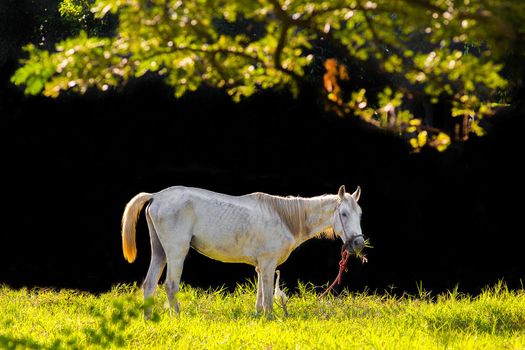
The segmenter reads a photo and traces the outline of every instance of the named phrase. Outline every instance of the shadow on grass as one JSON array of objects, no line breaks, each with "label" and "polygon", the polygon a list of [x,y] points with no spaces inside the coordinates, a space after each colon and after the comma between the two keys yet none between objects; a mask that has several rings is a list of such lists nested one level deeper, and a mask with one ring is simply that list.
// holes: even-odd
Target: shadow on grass
[{"label": "shadow on grass", "polygon": [[[142,318],[143,304],[130,296],[113,302],[109,313],[104,313],[94,308],[90,311],[97,321],[94,326],[87,326],[80,331],[83,337],[68,331],[61,332],[61,339],[57,339],[51,344],[45,344],[28,337],[19,337],[0,334],[0,349],[33,349],[60,350],[64,349],[71,350],[77,350],[85,348],[79,345],[84,342],[90,345],[94,345],[106,349],[120,348],[126,345],[130,337],[125,331],[126,327],[135,319]],[[154,317],[153,321],[159,318]]]},{"label": "shadow on grass", "polygon": [[10,349],[8,350],[15,349],[61,349],[57,344],[57,346],[53,345],[48,347],[43,345],[40,343],[30,338],[26,337],[11,337],[0,334],[0,348],[3,349]]}]

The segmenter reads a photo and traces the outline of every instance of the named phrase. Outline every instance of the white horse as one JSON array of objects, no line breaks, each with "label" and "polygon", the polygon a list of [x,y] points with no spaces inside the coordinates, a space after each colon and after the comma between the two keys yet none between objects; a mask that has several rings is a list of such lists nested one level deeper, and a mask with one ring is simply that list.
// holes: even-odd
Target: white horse
[{"label": "white horse", "polygon": [[[340,187],[337,195],[325,195],[309,198],[275,196],[263,193],[254,193],[242,196],[231,196],[202,189],[174,186],[153,194],[140,192],[126,205],[122,220],[122,241],[124,258],[131,263],[137,256],[135,237],[137,219],[143,206],[149,202],[145,214],[149,230],[151,246],[151,261],[143,287],[145,300],[153,296],[164,267],[168,263],[165,287],[171,310],[179,311],[179,305],[176,297],[179,287],[184,261],[190,247],[204,255],[223,262],[245,263],[255,266],[258,278],[257,285],[256,312],[271,313],[273,306],[274,278],[276,267],[284,262],[293,250],[308,239],[323,236],[330,238],[340,237],[351,253],[359,254],[365,245],[360,225],[361,209],[357,203],[361,192],[360,187],[352,194],[346,193],[344,185]],[[145,317],[149,316],[150,310],[146,310]]]}]

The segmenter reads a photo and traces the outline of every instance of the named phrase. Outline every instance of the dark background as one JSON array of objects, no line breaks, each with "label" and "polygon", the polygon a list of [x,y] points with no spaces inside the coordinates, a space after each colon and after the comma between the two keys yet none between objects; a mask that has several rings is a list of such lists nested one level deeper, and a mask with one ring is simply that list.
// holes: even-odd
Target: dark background
[{"label": "dark background", "polygon": [[[0,236],[0,282],[16,287],[25,286],[69,287],[101,292],[118,283],[141,282],[146,273],[150,251],[145,219],[140,218],[138,229],[138,260],[132,265],[126,264],[121,253],[120,221],[124,205],[139,191],[154,192],[173,185],[195,186],[234,195],[260,191],[282,195],[311,196],[335,192],[342,183],[352,192],[358,184],[362,187],[361,206],[363,210],[362,228],[374,247],[368,250],[369,263],[364,265],[353,259],[342,284],[352,290],[370,290],[414,293],[419,280],[425,289],[439,292],[459,286],[459,290],[473,293],[502,279],[512,288],[519,288],[525,275],[523,248],[524,153],[523,132],[525,125],[521,104],[500,113],[487,122],[488,135],[451,148],[441,153],[428,149],[413,154],[403,140],[367,126],[353,118],[341,119],[326,113],[321,102],[306,88],[296,100],[285,92],[267,91],[236,105],[221,91],[204,89],[176,100],[171,90],[152,77],[134,81],[121,90],[108,93],[90,92],[86,96],[66,95],[58,99],[25,96],[8,82],[22,55],[19,47],[39,36],[37,8],[6,0],[5,12],[0,11],[0,112],[3,215]],[[338,268],[340,241],[312,240],[300,246],[280,268],[285,284],[292,289],[299,279],[319,286],[334,278]],[[182,281],[200,287],[234,286],[254,277],[253,266],[218,263],[191,251],[186,261]]]}]

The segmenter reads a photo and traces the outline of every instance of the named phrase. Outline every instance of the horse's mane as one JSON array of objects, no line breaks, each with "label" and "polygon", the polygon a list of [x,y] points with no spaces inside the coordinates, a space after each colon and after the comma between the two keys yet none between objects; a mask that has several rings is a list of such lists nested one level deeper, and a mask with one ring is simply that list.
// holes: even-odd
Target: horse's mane
[{"label": "horse's mane", "polygon": [[323,238],[334,239],[338,236],[335,234],[335,230],[334,232],[333,227],[330,227],[316,235],[316,238]]},{"label": "horse's mane", "polygon": [[[296,238],[310,231],[308,224],[307,218],[311,203],[311,198],[306,198],[290,196],[286,197],[271,195],[264,193],[258,192],[252,194],[254,197],[268,208],[277,214],[285,225]],[[335,235],[331,227],[323,232],[321,232],[316,236],[334,239]]]}]

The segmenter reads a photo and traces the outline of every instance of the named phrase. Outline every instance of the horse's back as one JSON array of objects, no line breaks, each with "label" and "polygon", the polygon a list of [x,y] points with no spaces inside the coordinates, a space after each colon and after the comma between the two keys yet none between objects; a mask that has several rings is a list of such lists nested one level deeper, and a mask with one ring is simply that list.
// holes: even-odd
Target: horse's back
[{"label": "horse's back", "polygon": [[209,200],[216,201],[214,200],[219,200],[227,202],[239,202],[239,200],[248,199],[252,199],[252,194],[245,195],[241,196],[235,196],[195,187],[177,186],[173,186],[162,190],[154,194],[154,198],[160,200],[164,200],[169,199],[170,201],[179,198],[185,198],[190,197],[194,199]]},{"label": "horse's back", "polygon": [[155,221],[192,221],[192,230],[194,235],[204,234],[217,236],[252,230],[254,219],[260,219],[256,202],[253,198],[242,196],[232,196],[198,188],[178,186],[174,186],[161,191],[154,194],[152,202],[150,204],[150,211],[152,216]]}]

